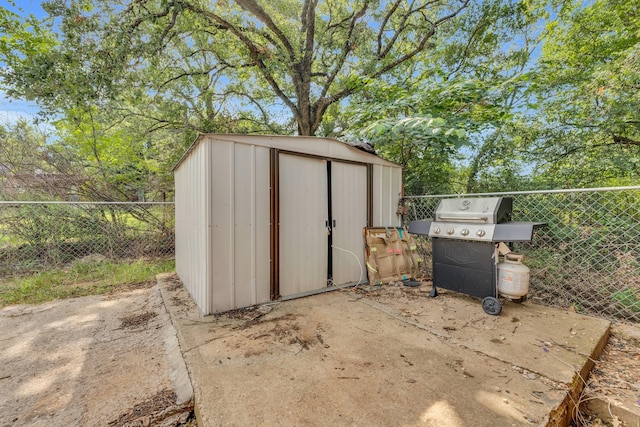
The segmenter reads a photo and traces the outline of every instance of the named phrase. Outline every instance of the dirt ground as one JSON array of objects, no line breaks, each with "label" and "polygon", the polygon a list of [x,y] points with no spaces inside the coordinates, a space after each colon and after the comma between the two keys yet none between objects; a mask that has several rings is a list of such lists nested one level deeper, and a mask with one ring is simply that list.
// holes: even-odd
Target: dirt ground
[{"label": "dirt ground", "polygon": [[587,380],[587,384],[581,396],[582,404],[582,412],[576,415],[577,424],[590,425],[596,427],[604,425],[640,427],[640,328],[634,325],[614,325],[610,339],[595,367]]},{"label": "dirt ground", "polygon": [[125,289],[113,294],[69,299],[34,305],[11,306],[0,311],[0,426],[108,426],[185,425],[192,412],[192,402],[179,402],[170,378],[171,371],[166,352],[165,337],[171,324],[157,287],[150,287],[156,282],[151,282],[139,288]]}]

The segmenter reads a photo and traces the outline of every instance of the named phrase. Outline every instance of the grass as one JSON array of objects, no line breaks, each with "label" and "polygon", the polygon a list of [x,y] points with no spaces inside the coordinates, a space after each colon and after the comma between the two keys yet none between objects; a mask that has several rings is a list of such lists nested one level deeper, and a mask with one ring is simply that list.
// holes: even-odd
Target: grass
[{"label": "grass", "polygon": [[624,290],[613,294],[613,299],[623,306],[635,312],[640,312],[640,296],[634,289],[628,288]]},{"label": "grass", "polygon": [[119,288],[143,283],[153,279],[157,273],[174,271],[174,260],[132,261],[112,262],[108,261],[85,263],[77,263],[65,269],[45,271],[0,282],[0,307],[15,304],[31,304],[67,298],[90,295],[100,295]]}]

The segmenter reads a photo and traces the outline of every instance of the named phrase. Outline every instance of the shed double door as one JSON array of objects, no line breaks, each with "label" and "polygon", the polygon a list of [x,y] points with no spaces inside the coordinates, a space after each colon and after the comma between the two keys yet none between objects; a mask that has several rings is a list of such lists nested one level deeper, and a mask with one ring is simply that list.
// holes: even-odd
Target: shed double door
[{"label": "shed double door", "polygon": [[285,154],[279,154],[279,292],[282,297],[323,289],[330,283],[338,285],[366,279],[363,249],[362,230],[367,224],[367,167],[363,165]]}]

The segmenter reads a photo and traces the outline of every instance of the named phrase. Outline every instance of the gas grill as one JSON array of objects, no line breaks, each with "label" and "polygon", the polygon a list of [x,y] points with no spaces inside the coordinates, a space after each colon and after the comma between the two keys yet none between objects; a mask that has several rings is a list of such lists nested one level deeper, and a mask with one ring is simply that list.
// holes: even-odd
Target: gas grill
[{"label": "gas grill", "polygon": [[[437,206],[433,219],[409,222],[408,231],[413,234],[428,236],[432,239],[432,259],[433,285],[431,296],[435,297],[439,287],[481,298],[484,311],[492,315],[498,315],[502,309],[498,297],[497,268],[499,256],[498,250],[500,242],[527,242],[532,240],[534,229],[545,224],[534,222],[511,222],[512,210],[512,199],[508,197],[485,197],[483,198],[466,198],[442,199]],[[525,297],[515,300],[521,302]]]}]

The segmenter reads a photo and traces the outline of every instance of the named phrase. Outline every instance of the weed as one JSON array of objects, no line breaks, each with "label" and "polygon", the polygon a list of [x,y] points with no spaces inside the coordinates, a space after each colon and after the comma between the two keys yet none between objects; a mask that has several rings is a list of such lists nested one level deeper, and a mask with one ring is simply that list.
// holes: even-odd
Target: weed
[{"label": "weed", "polygon": [[89,295],[96,295],[105,293],[122,286],[144,282],[151,279],[157,274],[174,270],[174,260],[137,260],[135,261],[121,261],[117,262],[101,261],[86,263],[76,263],[64,269],[45,271],[6,280],[0,283],[0,307],[13,304],[24,304],[39,303],[59,299]]}]

